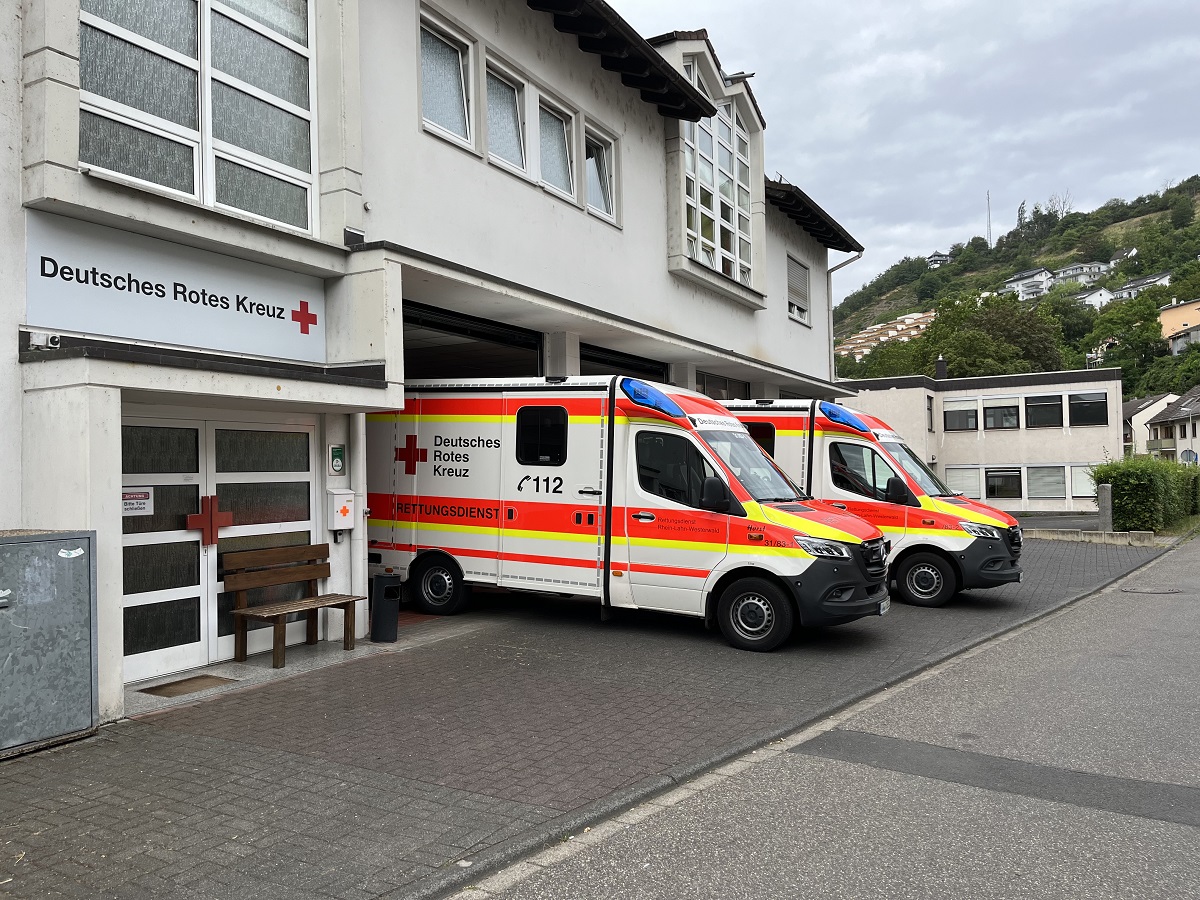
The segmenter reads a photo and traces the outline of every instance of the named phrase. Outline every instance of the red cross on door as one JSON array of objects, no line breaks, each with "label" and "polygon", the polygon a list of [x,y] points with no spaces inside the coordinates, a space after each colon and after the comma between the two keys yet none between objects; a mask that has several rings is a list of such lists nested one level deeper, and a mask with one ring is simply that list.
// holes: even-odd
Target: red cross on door
[{"label": "red cross on door", "polygon": [[428,449],[417,448],[417,439],[415,435],[409,433],[406,437],[404,448],[395,448],[395,461],[405,463],[404,475],[415,475],[417,463],[426,462],[428,458]]},{"label": "red cross on door", "polygon": [[186,519],[186,526],[188,530],[199,530],[203,533],[201,542],[203,546],[209,546],[217,543],[218,532],[219,528],[233,525],[233,514],[229,512],[220,512],[218,508],[218,499],[216,495],[200,497],[201,509],[200,513],[188,515]]},{"label": "red cross on door", "polygon": [[301,301],[298,309],[291,312],[291,316],[292,320],[298,323],[300,328],[301,333],[306,335],[310,333],[310,327],[317,324],[318,320],[317,315],[309,311],[309,305],[307,301]]}]

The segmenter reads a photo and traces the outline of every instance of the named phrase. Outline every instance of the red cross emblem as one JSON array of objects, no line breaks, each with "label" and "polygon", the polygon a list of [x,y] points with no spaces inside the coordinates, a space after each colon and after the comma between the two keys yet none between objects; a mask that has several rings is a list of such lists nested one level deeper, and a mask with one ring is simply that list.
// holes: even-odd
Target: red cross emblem
[{"label": "red cross emblem", "polygon": [[339,515],[343,518],[348,517],[350,513],[349,507],[345,505],[338,510]]},{"label": "red cross emblem", "polygon": [[217,543],[218,531],[220,527],[233,526],[233,514],[229,512],[220,512],[218,508],[218,499],[216,495],[200,497],[201,509],[200,513],[187,515],[185,527],[189,530],[200,530],[202,534],[201,544],[208,546]]},{"label": "red cross emblem", "polygon": [[310,327],[316,325],[318,321],[317,315],[309,311],[309,305],[307,301],[301,301],[298,309],[291,312],[291,316],[292,320],[298,323],[300,328],[301,333],[306,335],[310,333]]},{"label": "red cross emblem", "polygon": [[426,462],[428,458],[428,449],[417,448],[417,439],[415,435],[411,434],[406,436],[404,447],[396,447],[395,452],[395,461],[405,463],[404,475],[415,475],[417,463]]}]

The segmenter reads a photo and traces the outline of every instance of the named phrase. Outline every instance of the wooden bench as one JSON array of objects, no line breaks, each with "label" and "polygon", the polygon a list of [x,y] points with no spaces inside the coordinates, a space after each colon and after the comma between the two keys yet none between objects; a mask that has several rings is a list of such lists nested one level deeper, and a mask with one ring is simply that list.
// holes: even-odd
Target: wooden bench
[{"label": "wooden bench", "polygon": [[[228,553],[223,556],[224,587],[235,594],[235,607],[232,611],[235,622],[235,661],[245,661],[247,654],[247,619],[255,619],[273,622],[273,668],[282,668],[285,663],[286,617],[296,612],[307,612],[306,644],[316,644],[318,637],[317,613],[320,608],[337,607],[344,611],[344,649],[353,650],[355,645],[355,604],[366,597],[341,594],[317,594],[317,579],[330,577],[329,544],[320,544]],[[259,588],[298,583],[307,583],[306,595],[302,598],[254,606],[248,606],[248,591]]]}]

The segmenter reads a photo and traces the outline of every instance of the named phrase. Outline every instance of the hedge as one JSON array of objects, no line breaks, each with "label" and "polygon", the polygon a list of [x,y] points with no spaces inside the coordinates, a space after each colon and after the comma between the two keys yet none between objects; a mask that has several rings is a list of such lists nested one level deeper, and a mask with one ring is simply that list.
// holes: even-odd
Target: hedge
[{"label": "hedge", "polygon": [[1095,484],[1112,484],[1113,528],[1117,531],[1158,531],[1186,517],[1200,512],[1200,469],[1148,456],[1138,456],[1096,465],[1092,471]]}]

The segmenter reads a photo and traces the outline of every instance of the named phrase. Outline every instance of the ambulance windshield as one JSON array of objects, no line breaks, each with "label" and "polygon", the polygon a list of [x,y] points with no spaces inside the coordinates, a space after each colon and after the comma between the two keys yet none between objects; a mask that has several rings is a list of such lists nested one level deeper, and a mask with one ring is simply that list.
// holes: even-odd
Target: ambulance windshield
[{"label": "ambulance windshield", "polygon": [[717,454],[756,502],[781,502],[811,499],[791,482],[765,454],[745,430],[700,430],[699,435],[712,450]]},{"label": "ambulance windshield", "polygon": [[881,441],[881,445],[919,486],[927,495],[937,497],[956,497],[956,493],[943,483],[933,471],[929,469],[913,451],[902,443]]}]

